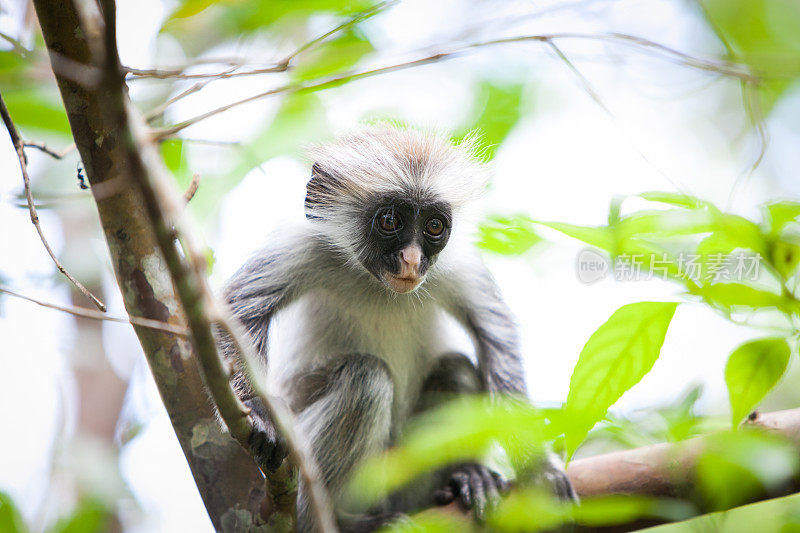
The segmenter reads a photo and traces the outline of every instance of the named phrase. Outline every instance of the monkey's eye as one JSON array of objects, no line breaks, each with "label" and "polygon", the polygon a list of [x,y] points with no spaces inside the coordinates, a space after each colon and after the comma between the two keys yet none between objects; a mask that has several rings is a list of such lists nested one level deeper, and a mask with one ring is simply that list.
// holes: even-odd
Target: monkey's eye
[{"label": "monkey's eye", "polygon": [[381,229],[386,232],[394,232],[400,229],[402,225],[400,218],[392,211],[388,211],[378,216],[378,221]]},{"label": "monkey's eye", "polygon": [[425,228],[426,233],[434,237],[440,236],[443,232],[445,227],[443,221],[437,218],[432,218],[427,221]]}]

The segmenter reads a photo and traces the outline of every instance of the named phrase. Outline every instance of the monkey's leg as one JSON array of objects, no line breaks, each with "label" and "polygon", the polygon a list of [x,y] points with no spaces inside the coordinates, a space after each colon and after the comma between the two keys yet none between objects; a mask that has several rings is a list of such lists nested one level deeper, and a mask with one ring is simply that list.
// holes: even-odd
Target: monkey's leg
[{"label": "monkey's leg", "polygon": [[[379,453],[385,449],[389,440],[393,397],[394,393],[392,379],[384,362],[372,355],[350,354],[337,359],[330,365],[318,372],[314,372],[313,380],[322,385],[309,399],[310,403],[298,415],[298,433],[309,440],[312,452],[320,469],[321,479],[334,501],[343,529],[370,529],[347,520],[346,509],[341,508],[341,497],[344,486],[355,465],[364,457]],[[313,516],[308,507],[307,488],[301,481],[298,494],[298,531],[313,531]]]}]

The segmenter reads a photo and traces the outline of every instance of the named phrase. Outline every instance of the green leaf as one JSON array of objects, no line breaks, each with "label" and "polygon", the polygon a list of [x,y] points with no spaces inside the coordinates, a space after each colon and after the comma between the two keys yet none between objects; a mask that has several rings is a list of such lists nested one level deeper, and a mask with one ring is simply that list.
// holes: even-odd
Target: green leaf
[{"label": "green leaf", "polygon": [[776,236],[780,234],[786,225],[795,221],[800,215],[800,203],[788,201],[780,201],[766,205],[766,221],[771,235]]},{"label": "green leaf", "polygon": [[483,80],[478,87],[472,113],[472,117],[458,129],[458,133],[454,137],[454,141],[459,142],[473,133],[478,133],[475,139],[476,145],[485,160],[492,160],[499,146],[505,139],[521,117],[524,86],[518,83],[503,85],[495,83],[490,80]]},{"label": "green leaf", "polygon": [[785,281],[789,279],[794,275],[800,260],[800,244],[794,239],[791,240],[782,238],[777,238],[770,243],[768,259]]},{"label": "green leaf", "polygon": [[25,129],[32,129],[44,132],[71,135],[69,124],[65,110],[58,97],[57,93],[49,91],[47,86],[41,89],[23,89],[3,92],[3,97],[7,105],[9,112],[17,127],[23,130],[23,137]]},{"label": "green leaf", "polygon": [[640,194],[639,196],[646,200],[691,209],[706,209],[710,211],[719,211],[712,203],[687,194],[670,192],[651,191]]},{"label": "green leaf", "polygon": [[20,513],[11,497],[4,492],[0,492],[0,531],[11,533],[24,533],[28,531]]},{"label": "green leaf", "polygon": [[110,516],[108,509],[100,502],[94,499],[88,499],[83,501],[71,515],[58,521],[52,529],[52,533],[100,533],[108,531]]},{"label": "green leaf", "polygon": [[788,311],[791,307],[791,301],[781,295],[759,289],[740,283],[715,283],[692,289],[691,293],[702,297],[710,304],[719,306],[729,311],[738,307],[751,308],[774,308]]},{"label": "green leaf", "polygon": [[521,255],[538,243],[542,241],[542,237],[535,233],[531,219],[524,215],[512,215],[508,217],[497,215],[492,215],[479,225],[477,246],[492,252],[504,255]]},{"label": "green leaf", "polygon": [[735,428],[753,409],[777,383],[784,373],[788,364],[791,351],[787,342],[784,338],[767,338],[749,342],[740,346],[730,355],[725,370],[725,376],[732,412],[732,422]]},{"label": "green leaf", "polygon": [[712,28],[729,51],[728,60],[749,65],[762,80],[759,84],[762,99],[761,106],[767,114],[777,100],[800,74],[798,67],[800,60],[800,34],[797,30],[800,25],[800,4],[794,1],[778,0],[702,0],[701,4]]},{"label": "green leaf", "polygon": [[618,225],[619,239],[637,238],[645,235],[649,237],[669,237],[689,235],[713,231],[718,217],[711,212],[697,210],[691,211],[680,209],[666,209],[668,210],[640,211],[622,218]]},{"label": "green leaf", "polygon": [[160,152],[165,165],[173,174],[177,174],[185,164],[185,159],[183,156],[183,141],[180,139],[169,139],[164,141],[160,145]]},{"label": "green leaf", "polygon": [[375,2],[368,0],[253,0],[245,2],[237,0],[227,0],[216,2],[209,0],[184,0],[166,20],[162,29],[177,35],[192,34],[205,30],[226,36],[239,36],[262,29],[267,29],[274,32],[279,23],[289,29],[297,30],[297,22],[304,23],[312,16],[324,13],[338,15],[351,16],[373,7]]},{"label": "green leaf", "polygon": [[301,54],[296,68],[291,72],[294,80],[302,81],[320,78],[333,74],[346,72],[365,56],[374,51],[374,47],[366,37],[360,32],[350,30],[306,53]]},{"label": "green leaf", "polygon": [[566,223],[556,222],[549,222],[532,220],[532,222],[554,229],[566,235],[607,251],[613,252],[615,248],[615,240],[613,232],[610,228],[603,226],[594,227],[592,226],[580,226]]},{"label": "green leaf", "polygon": [[608,409],[628,390],[641,380],[652,367],[659,355],[669,325],[678,304],[670,302],[642,302],[626,305],[618,309],[590,338],[582,350],[570,381],[570,388],[565,408],[567,415],[565,437],[568,456],[572,455],[594,425],[604,417]]}]

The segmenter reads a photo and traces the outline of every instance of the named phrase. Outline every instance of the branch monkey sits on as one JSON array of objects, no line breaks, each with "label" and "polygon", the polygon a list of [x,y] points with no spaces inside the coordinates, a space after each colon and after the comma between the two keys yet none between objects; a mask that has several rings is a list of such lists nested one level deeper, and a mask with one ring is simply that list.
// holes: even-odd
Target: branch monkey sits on
[{"label": "branch monkey sits on", "polygon": [[[492,278],[477,255],[461,218],[463,207],[485,189],[488,177],[486,167],[475,157],[470,142],[454,145],[445,137],[408,129],[373,127],[347,136],[313,151],[314,162],[305,200],[306,223],[280,231],[234,275],[225,288],[225,300],[265,362],[267,389],[285,401],[295,415],[299,435],[306,437],[334,503],[340,503],[345,483],[359,461],[394,444],[411,416],[438,394],[484,392],[527,396],[516,325]],[[454,466],[441,481],[439,495],[455,495],[482,513],[485,506],[496,498],[505,481],[482,465]],[[285,447],[241,372],[232,379],[239,395],[251,409],[256,429],[251,443],[255,456],[275,469],[286,454]],[[453,353],[445,332],[446,314],[455,319],[474,340],[477,363]],[[549,460],[541,469],[560,497],[575,498],[564,470]],[[301,531],[313,529],[305,488],[300,484],[298,506],[298,526]],[[369,529],[370,518],[348,519],[343,509],[337,508],[343,529]],[[414,491],[422,500],[404,507],[433,504],[433,491]],[[219,341],[226,357],[235,358],[229,342]],[[386,516],[408,509],[387,509]]]}]

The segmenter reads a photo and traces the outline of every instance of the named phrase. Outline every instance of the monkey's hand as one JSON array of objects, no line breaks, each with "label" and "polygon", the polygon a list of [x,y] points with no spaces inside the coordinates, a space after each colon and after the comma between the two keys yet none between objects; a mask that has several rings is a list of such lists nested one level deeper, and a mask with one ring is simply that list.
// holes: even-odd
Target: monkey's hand
[{"label": "monkey's hand", "polygon": [[499,474],[482,465],[475,463],[464,463],[453,468],[445,486],[434,493],[434,498],[437,504],[444,505],[456,500],[466,509],[472,509],[476,520],[480,523],[485,523],[486,512],[496,508],[500,500],[500,495],[508,492],[510,486],[508,481]]},{"label": "monkey's hand", "polygon": [[243,402],[251,411],[250,416],[253,423],[253,428],[249,439],[250,451],[260,466],[272,472],[278,469],[284,459],[288,454],[287,444],[283,438],[277,431],[267,413],[262,398],[253,398]]}]

